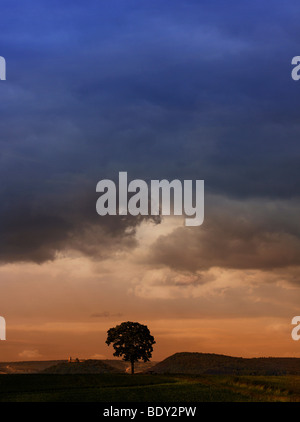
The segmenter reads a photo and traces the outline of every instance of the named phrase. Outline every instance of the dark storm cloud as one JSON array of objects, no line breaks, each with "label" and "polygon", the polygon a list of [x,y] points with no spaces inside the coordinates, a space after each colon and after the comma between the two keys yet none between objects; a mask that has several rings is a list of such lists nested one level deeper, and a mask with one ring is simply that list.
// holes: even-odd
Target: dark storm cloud
[{"label": "dark storm cloud", "polygon": [[296,197],[299,193],[299,127],[297,85],[290,77],[291,58],[298,54],[299,26],[296,18],[300,8],[296,2],[265,4],[252,2],[246,6],[236,1],[229,5],[222,2],[160,2],[116,1],[106,2],[90,1],[87,5],[78,1],[29,1],[25,3],[3,0],[1,7],[1,30],[0,52],[7,60],[7,81],[0,86],[0,123],[1,229],[0,260],[33,260],[39,262],[54,258],[56,251],[73,248],[90,255],[99,255],[99,237],[104,251],[111,251],[115,245],[134,245],[134,227],[140,222],[134,219],[99,219],[95,212],[95,184],[102,178],[116,178],[119,171],[128,171],[131,178],[205,178],[207,191],[240,198],[256,196],[277,198]]},{"label": "dark storm cloud", "polygon": [[[13,209],[6,213],[2,212],[2,222],[0,232],[1,239],[0,244],[0,261],[4,262],[23,261],[33,261],[38,263],[54,259],[58,252],[63,252],[67,250],[74,250],[97,259],[105,258],[119,250],[136,247],[135,234],[136,227],[141,223],[142,218],[129,217],[99,217],[95,212],[95,216],[87,207],[94,211],[95,201],[82,195],[68,203],[67,199],[62,199],[59,206],[43,197],[36,198],[33,202],[48,204],[49,210],[43,209],[28,201],[20,202],[15,200]],[[84,201],[82,205],[78,204],[78,200]]]},{"label": "dark storm cloud", "polygon": [[242,202],[233,202],[218,199],[211,201],[209,213],[202,227],[189,229],[183,227],[177,229],[169,235],[162,236],[152,245],[150,254],[146,262],[153,266],[166,266],[176,270],[193,272],[206,270],[212,267],[217,267],[235,269],[250,269],[269,270],[300,265],[300,225],[297,217],[299,205],[294,203],[246,201]]}]

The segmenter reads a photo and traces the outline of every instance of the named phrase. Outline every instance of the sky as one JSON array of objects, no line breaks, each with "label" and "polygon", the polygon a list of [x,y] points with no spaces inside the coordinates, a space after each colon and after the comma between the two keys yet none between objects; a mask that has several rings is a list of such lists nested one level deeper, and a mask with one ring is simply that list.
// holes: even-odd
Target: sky
[{"label": "sky", "polygon": [[[2,0],[0,20],[0,53],[7,61],[7,80],[0,82],[0,314],[7,320],[7,341],[0,341],[0,361],[82,358],[112,358],[113,349],[105,344],[107,330],[124,321],[137,321],[148,326],[156,341],[152,359],[160,360],[174,353],[183,351],[217,353],[239,356],[300,356],[300,345],[291,338],[291,319],[299,313],[300,280],[299,163],[300,154],[299,83],[291,78],[291,59],[299,54],[299,2],[293,0],[260,2],[221,1],[93,0],[86,1]],[[127,171],[129,179],[205,180],[205,214],[203,226],[186,228],[183,217],[99,216],[96,212],[96,183],[102,179],[117,180],[120,171]]]}]

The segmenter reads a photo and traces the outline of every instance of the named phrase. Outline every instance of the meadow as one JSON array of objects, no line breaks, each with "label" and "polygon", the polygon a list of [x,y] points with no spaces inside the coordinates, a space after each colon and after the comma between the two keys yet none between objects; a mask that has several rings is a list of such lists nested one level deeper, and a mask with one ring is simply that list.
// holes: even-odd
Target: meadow
[{"label": "meadow", "polygon": [[300,376],[289,375],[285,376],[251,376],[213,375],[172,375],[138,374],[134,375],[120,374],[72,374],[68,375],[38,374],[17,374],[13,375],[0,375],[0,402],[7,402],[151,402],[253,402],[289,402],[300,401]]}]

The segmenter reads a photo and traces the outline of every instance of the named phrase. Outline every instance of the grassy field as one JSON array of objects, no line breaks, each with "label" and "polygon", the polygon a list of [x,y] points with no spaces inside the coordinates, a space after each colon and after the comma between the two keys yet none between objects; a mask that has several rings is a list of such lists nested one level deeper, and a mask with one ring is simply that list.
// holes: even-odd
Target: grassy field
[{"label": "grassy field", "polygon": [[132,402],[219,402],[280,401],[300,401],[300,376],[219,376],[215,375],[197,376],[170,375],[166,376],[160,375],[149,375],[103,374],[75,375],[19,374],[17,375],[0,375],[0,402],[7,402]]}]

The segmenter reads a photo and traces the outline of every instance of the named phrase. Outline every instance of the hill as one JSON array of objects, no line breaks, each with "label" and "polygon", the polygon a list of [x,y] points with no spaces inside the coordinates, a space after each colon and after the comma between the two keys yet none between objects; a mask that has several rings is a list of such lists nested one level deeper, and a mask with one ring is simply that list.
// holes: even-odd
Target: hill
[{"label": "hill", "polygon": [[[0,374],[24,374],[47,373],[100,373],[104,373],[105,367],[101,363],[108,366],[106,369],[110,368],[110,373],[112,368],[114,373],[129,373],[131,367],[129,363],[122,360],[112,359],[106,359],[104,360],[85,360],[90,363],[88,364],[70,367],[69,365],[71,365],[85,362],[77,362],[69,364],[67,360],[45,361],[31,361],[9,362],[0,362]],[[152,366],[158,362],[137,362],[135,365],[135,373],[143,372],[152,367]]]},{"label": "hill", "polygon": [[234,357],[223,355],[204,353],[194,353],[184,352],[182,353],[177,353],[169,357],[152,367],[148,372],[160,374],[192,374],[247,375],[300,375],[300,358],[246,358]]},{"label": "hill", "polygon": [[38,373],[43,370],[49,367],[67,361],[59,360],[54,360],[52,361],[31,361],[9,362],[0,362],[0,374],[27,374]]},{"label": "hill", "polygon": [[106,363],[100,360],[87,360],[82,362],[72,362],[74,363],[65,362],[49,367],[43,370],[42,373],[47,374],[97,374],[118,373],[123,371]]},{"label": "hill", "polygon": [[[41,373],[48,374],[93,374],[116,373],[126,373],[130,372],[131,367],[128,363],[121,360],[93,360],[92,359],[79,362],[62,362],[47,368],[41,371]],[[135,365],[136,373],[143,372],[148,369],[153,365],[149,362],[145,363],[141,362],[137,362]]]},{"label": "hill", "polygon": [[[131,371],[131,366],[129,362],[126,362],[122,360],[112,359],[110,360],[109,359],[101,361],[108,364],[115,368],[119,369],[119,372],[123,372],[130,373]],[[155,365],[158,363],[156,362],[147,362],[137,361],[139,362],[135,362],[135,373],[139,373],[144,372],[150,369]]]}]

